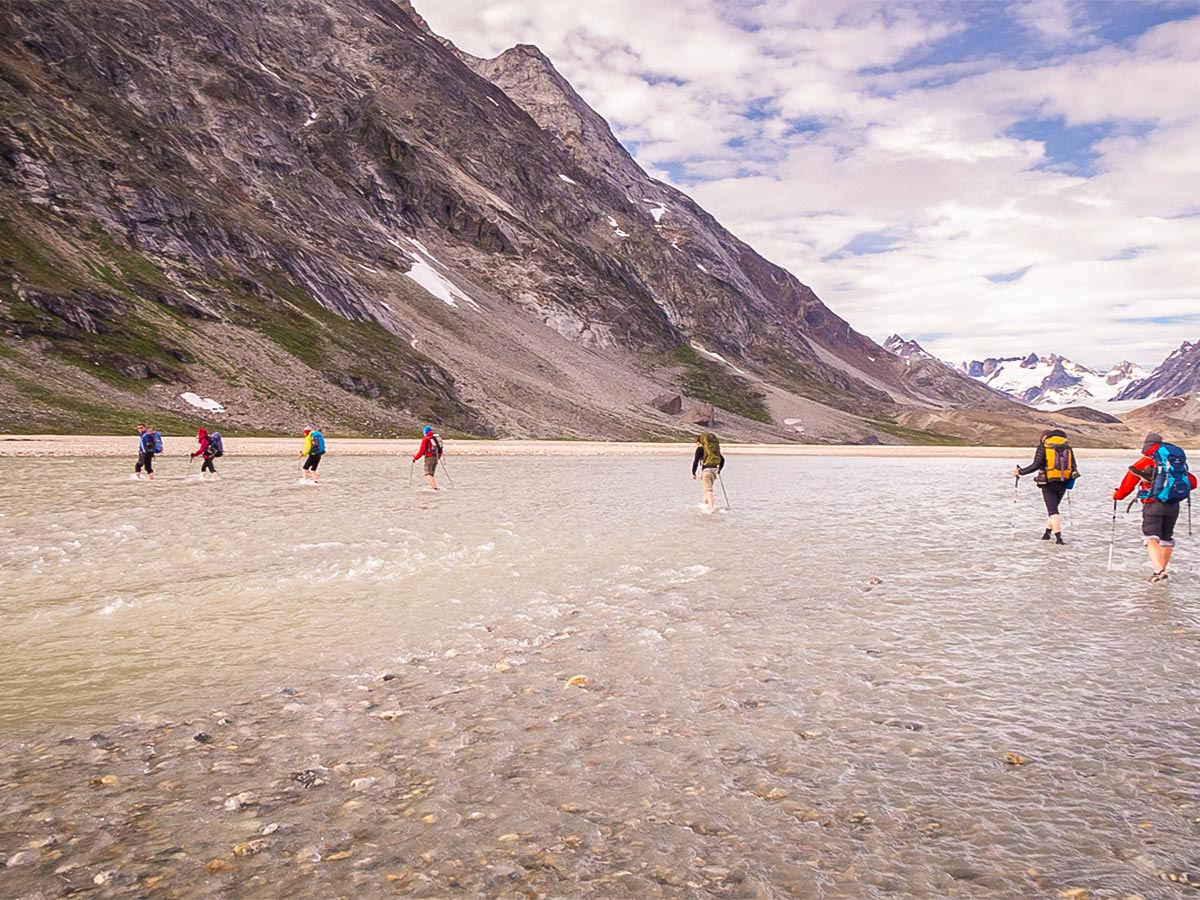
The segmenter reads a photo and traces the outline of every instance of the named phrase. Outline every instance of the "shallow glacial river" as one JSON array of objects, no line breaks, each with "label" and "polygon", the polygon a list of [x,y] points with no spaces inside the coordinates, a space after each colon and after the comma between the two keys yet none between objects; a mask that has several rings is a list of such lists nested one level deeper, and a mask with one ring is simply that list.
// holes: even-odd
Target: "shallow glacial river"
[{"label": "shallow glacial river", "polygon": [[128,481],[125,460],[2,460],[0,487],[0,896],[279,897],[1036,897],[1186,897],[1185,872],[1200,877],[1200,546],[1183,532],[1169,585],[1150,585],[1135,513],[1118,515],[1114,572],[1107,572],[1112,490],[1125,462],[1086,459],[1061,548],[1037,540],[1044,518],[1038,492],[1026,478],[1014,507],[1010,463],[996,460],[731,457],[725,480],[733,510],[702,516],[688,458],[448,458],[454,488],[435,494],[408,486],[409,461],[328,456],[319,488],[297,484],[294,460],[223,458],[219,483],[189,479],[180,458],[162,460],[155,484]]}]

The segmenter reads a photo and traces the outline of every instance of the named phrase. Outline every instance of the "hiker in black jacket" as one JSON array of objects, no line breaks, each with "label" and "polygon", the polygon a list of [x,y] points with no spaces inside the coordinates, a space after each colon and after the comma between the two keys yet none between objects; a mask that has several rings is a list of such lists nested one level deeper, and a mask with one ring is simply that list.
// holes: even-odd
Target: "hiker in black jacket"
[{"label": "hiker in black jacket", "polygon": [[1072,487],[1078,474],[1073,453],[1064,430],[1052,429],[1042,434],[1032,462],[1026,467],[1014,467],[1013,473],[1016,478],[1037,471],[1035,481],[1040,485],[1047,513],[1047,520],[1042,539],[1048,541],[1053,537],[1056,544],[1063,544],[1059,507],[1067,491]]}]

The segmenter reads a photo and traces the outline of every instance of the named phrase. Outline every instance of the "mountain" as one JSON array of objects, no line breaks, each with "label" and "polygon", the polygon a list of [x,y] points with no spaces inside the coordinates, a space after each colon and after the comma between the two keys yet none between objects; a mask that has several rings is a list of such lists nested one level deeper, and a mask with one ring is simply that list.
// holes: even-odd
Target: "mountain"
[{"label": "mountain", "polygon": [[1144,370],[1129,361],[1119,363],[1106,372],[1101,373],[1058,355],[1042,357],[1032,353],[1025,357],[991,358],[963,363],[960,367],[961,371],[980,382],[1032,406],[1048,409],[1115,400],[1125,387],[1144,375]]},{"label": "mountain", "polygon": [[915,340],[907,340],[898,335],[894,334],[887,338],[881,346],[890,353],[903,359],[910,360],[925,360],[947,365],[943,361],[929,353]]},{"label": "mountain", "polygon": [[1143,377],[1124,387],[1116,399],[1121,400],[1147,400],[1174,397],[1200,391],[1200,340],[1194,343],[1186,342],[1173,352],[1149,376]]},{"label": "mountain", "polygon": [[1179,440],[1186,434],[1200,431],[1200,393],[1189,393],[1157,400],[1125,414],[1124,419],[1130,424],[1140,426],[1157,427],[1172,440]]},{"label": "mountain", "polygon": [[[761,440],[942,440],[900,422],[913,409],[987,412],[1025,422],[1027,411],[937,363],[899,359],[856,331],[793,275],[763,259],[681,192],[648,177],[541,52],[521,45],[490,61],[471,58],[434,36],[408,3],[389,0],[281,0],[265,5],[222,0],[74,0],[70,3],[8,0],[0,12],[0,430],[119,431],[144,418],[180,430],[215,421],[240,432],[292,430],[313,421],[336,433],[388,435],[430,420],[453,434],[627,438],[686,434],[698,410],[714,404],[723,434]],[[683,395],[683,416],[660,411],[647,402],[667,391]]]}]

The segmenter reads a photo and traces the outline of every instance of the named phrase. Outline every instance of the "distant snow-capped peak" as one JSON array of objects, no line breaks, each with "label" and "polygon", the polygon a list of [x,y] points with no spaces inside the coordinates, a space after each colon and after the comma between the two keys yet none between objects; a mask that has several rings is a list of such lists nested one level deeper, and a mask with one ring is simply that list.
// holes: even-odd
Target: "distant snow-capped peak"
[{"label": "distant snow-capped peak", "polygon": [[1040,356],[1036,353],[1020,356],[974,360],[954,366],[930,354],[915,341],[892,335],[883,344],[884,349],[904,359],[933,360],[963,373],[988,386],[1028,405],[1049,409],[1078,405],[1102,405],[1112,401],[1131,384],[1146,377],[1146,371],[1136,364],[1126,361],[1119,362],[1106,372],[1099,372],[1060,355]]},{"label": "distant snow-capped peak", "polygon": [[1121,361],[1106,372],[1100,372],[1056,354],[1042,356],[1032,353],[1024,357],[991,358],[962,363],[960,370],[975,379],[1032,406],[1046,408],[1103,403],[1114,400],[1128,385],[1145,375],[1145,371],[1134,363]]},{"label": "distant snow-capped peak", "polygon": [[944,361],[925,351],[916,340],[906,340],[900,336],[893,334],[884,341],[882,347],[889,352],[904,359],[920,359],[932,361],[947,365]]}]

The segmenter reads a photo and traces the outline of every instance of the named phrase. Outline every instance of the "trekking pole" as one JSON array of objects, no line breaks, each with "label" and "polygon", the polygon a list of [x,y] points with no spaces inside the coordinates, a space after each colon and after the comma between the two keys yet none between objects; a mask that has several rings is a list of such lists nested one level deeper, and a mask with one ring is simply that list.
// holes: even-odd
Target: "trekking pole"
[{"label": "trekking pole", "polygon": [[454,487],[453,479],[449,472],[444,459],[441,462],[442,467],[450,484],[451,487]]},{"label": "trekking pole", "polygon": [[1108,556],[1107,571],[1112,571],[1115,539],[1115,532],[1117,513],[1117,508],[1118,502],[1115,498],[1113,501],[1112,526],[1110,536],[1110,544]]},{"label": "trekking pole", "polygon": [[408,482],[408,487],[411,488],[413,473],[415,465],[415,460],[410,462],[410,472]]},{"label": "trekking pole", "polygon": [[1071,489],[1067,489],[1068,515],[1068,524],[1073,527],[1073,507],[1071,497]]},{"label": "trekking pole", "polygon": [[724,486],[723,480],[719,471],[717,477],[719,483],[720,483],[726,504],[727,510],[731,508],[726,490]]}]

